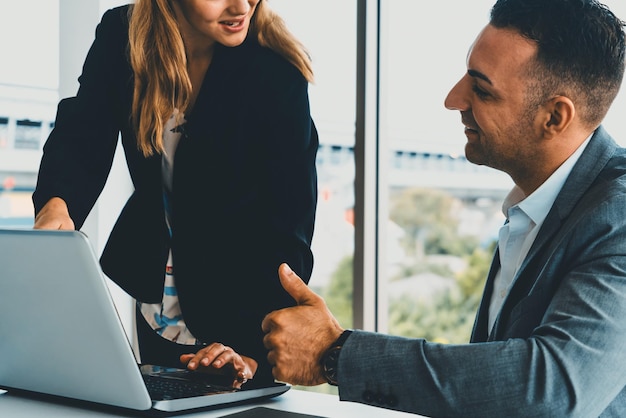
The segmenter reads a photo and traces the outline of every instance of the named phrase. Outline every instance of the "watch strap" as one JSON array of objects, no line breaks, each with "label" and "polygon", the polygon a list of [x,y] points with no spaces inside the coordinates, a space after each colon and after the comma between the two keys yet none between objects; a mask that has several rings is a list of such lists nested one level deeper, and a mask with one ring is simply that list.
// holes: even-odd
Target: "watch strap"
[{"label": "watch strap", "polygon": [[345,343],[345,342],[352,332],[352,330],[345,330],[340,336],[324,353],[322,357],[322,369],[324,377],[330,385],[337,386],[338,382],[337,376],[339,355],[342,347]]}]

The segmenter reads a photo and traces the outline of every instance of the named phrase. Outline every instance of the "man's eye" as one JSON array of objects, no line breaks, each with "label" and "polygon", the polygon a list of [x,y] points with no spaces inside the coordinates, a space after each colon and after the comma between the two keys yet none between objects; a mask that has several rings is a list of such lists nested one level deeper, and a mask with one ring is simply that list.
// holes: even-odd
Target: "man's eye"
[{"label": "man's eye", "polygon": [[488,93],[481,89],[476,85],[473,85],[472,88],[473,92],[481,99],[484,99],[488,97],[489,95]]}]

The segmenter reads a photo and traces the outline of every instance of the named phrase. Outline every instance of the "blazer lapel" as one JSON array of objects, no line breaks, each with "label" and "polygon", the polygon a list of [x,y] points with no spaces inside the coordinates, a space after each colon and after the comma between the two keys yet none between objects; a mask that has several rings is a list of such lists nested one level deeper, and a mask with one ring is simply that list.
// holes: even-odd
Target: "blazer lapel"
[{"label": "blazer lapel", "polygon": [[615,152],[616,145],[602,127],[599,127],[585,150],[572,170],[561,191],[558,195],[524,261],[520,267],[519,274],[531,263],[533,259],[541,255],[545,245],[549,243],[561,227],[563,222],[570,214],[580,199],[584,195]]},{"label": "blazer lapel", "polygon": [[[501,312],[494,325],[492,335],[486,338],[490,340],[501,338],[506,323],[511,311],[518,302],[532,292],[539,283],[541,269],[536,266],[542,266],[549,262],[552,250],[546,250],[578,202],[596,179],[614,153],[617,146],[603,128],[599,127],[594,134],[583,153],[573,168],[570,174],[543,223],[539,232],[525,259],[522,263],[514,280],[514,284],[502,307]],[[491,293],[490,289],[487,301],[483,300],[488,295],[486,290],[481,306],[480,316],[488,317],[488,312],[482,313],[483,308],[487,311]],[[490,277],[495,273],[490,271]],[[552,279],[547,277],[543,280]]]},{"label": "blazer lapel", "polygon": [[489,334],[488,324],[489,312],[489,307],[493,290],[494,281],[496,274],[500,268],[499,253],[498,247],[496,246],[495,254],[494,254],[479,307],[475,320],[470,340],[470,342],[486,342]]}]

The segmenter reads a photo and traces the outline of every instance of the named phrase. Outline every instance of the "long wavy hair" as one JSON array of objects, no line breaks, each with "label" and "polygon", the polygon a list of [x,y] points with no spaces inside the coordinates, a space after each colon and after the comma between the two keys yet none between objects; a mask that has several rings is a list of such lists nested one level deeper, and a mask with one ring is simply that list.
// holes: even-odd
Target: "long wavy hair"
[{"label": "long wavy hair", "polygon": [[[183,113],[187,110],[191,96],[192,86],[187,69],[187,58],[184,44],[170,0],[137,0],[129,9],[129,51],[130,61],[134,74],[134,87],[132,107],[132,122],[136,133],[138,149],[147,157],[163,151],[162,137],[164,124],[172,115],[176,109]],[[266,0],[260,0],[253,16],[248,36],[254,36],[260,45],[270,48],[284,57],[296,67],[309,82],[313,82],[313,74],[310,56],[302,44],[288,29],[283,19],[269,8]]]}]

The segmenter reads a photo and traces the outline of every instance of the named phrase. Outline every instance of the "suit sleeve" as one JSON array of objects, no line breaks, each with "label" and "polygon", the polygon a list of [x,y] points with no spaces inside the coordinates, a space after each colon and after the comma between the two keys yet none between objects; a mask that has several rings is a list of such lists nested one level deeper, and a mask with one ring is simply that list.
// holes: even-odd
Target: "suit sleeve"
[{"label": "suit sleeve", "polygon": [[[600,194],[604,200],[592,199],[594,207],[581,209],[585,214],[568,224],[566,232],[555,246],[533,292],[541,294],[541,277],[563,274],[562,280],[549,300],[539,322],[528,336],[497,341],[458,345],[435,344],[419,339],[411,339],[358,331],[352,334],[342,349],[339,362],[340,399],[433,416],[454,416],[473,417],[554,416],[583,417],[600,416],[607,408],[624,407],[624,388],[626,384],[626,363],[623,358],[626,347],[626,256],[624,249],[626,238],[626,218],[622,213],[626,203],[623,187],[619,186]],[[537,315],[530,304],[511,324]]]},{"label": "suit sleeve", "polygon": [[80,86],[76,96],[63,99],[58,105],[54,127],[43,148],[43,155],[39,170],[37,183],[33,199],[36,214],[50,198],[57,196],[65,200],[77,229],[80,228],[103,188],[109,173],[117,143],[121,119],[119,100],[120,88],[128,78],[128,68],[125,57],[127,30],[123,23],[125,18],[125,8],[118,8],[106,12],[96,30],[96,37],[91,46],[83,66],[82,73],[79,78]]}]

